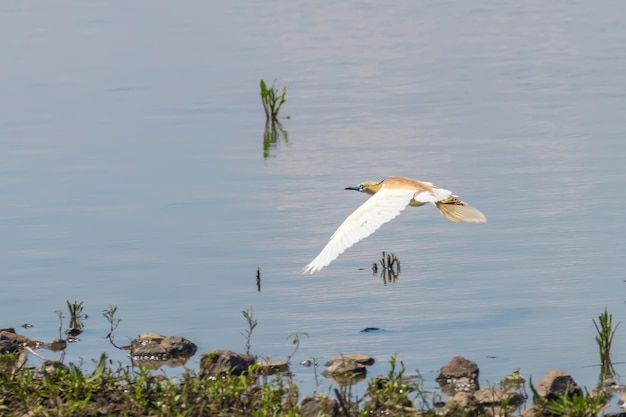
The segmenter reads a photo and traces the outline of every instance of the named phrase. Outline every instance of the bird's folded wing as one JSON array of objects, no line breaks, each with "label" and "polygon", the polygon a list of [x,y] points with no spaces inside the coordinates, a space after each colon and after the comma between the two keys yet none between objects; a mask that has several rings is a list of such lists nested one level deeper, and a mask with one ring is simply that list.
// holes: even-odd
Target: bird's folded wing
[{"label": "bird's folded wing", "polygon": [[413,198],[416,201],[422,203],[435,203],[446,199],[452,195],[451,191],[445,189],[432,186],[432,189],[428,191],[420,191],[416,192]]},{"label": "bird's folded wing", "polygon": [[329,264],[347,249],[359,241],[375,232],[380,226],[398,216],[406,207],[415,194],[415,190],[405,189],[388,189],[383,186],[378,192],[347,217],[331,237],[329,242],[315,259],[304,268],[303,273],[313,273],[320,270]]}]

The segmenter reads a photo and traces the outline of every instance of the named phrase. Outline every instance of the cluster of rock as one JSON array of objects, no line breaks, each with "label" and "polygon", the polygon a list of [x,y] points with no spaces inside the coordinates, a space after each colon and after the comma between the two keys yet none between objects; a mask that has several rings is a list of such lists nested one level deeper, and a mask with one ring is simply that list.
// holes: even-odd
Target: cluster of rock
[{"label": "cluster of rock", "polygon": [[506,406],[511,411],[517,408],[526,401],[526,396],[521,389],[525,381],[523,377],[517,373],[519,379],[515,382],[509,377],[509,384],[500,384],[503,388],[489,387],[481,389],[478,382],[479,369],[476,363],[461,356],[455,356],[446,364],[442,367],[436,380],[444,391],[449,397],[443,408],[444,415],[450,416],[461,415],[469,416],[502,415],[502,407]]},{"label": "cluster of rock", "polygon": [[[488,416],[509,415],[526,402],[525,379],[517,370],[504,378],[497,387],[480,388],[478,381],[479,369],[477,363],[457,355],[441,368],[437,380],[442,389],[448,396],[448,400],[440,405],[444,416]],[[241,354],[228,350],[217,350],[202,355],[200,374],[202,378],[211,378],[228,373],[239,375],[247,372],[250,366],[256,363],[260,373],[267,374],[290,371],[287,362],[256,362],[252,355]],[[534,398],[533,405],[522,413],[522,417],[531,417],[554,416],[544,408],[544,401],[558,398],[564,396],[580,395],[582,391],[570,375],[560,370],[551,370],[540,379],[535,388],[538,398]],[[367,367],[374,363],[374,359],[364,354],[345,354],[330,359],[326,364],[326,368],[321,374],[343,386],[357,382],[365,378]],[[339,401],[326,396],[304,397],[301,402],[301,410],[304,417],[320,416],[339,417],[343,415]],[[421,415],[419,410],[413,408],[409,402],[399,405],[401,414],[387,414],[390,415]],[[374,383],[383,384],[389,381],[385,376],[374,377]],[[382,410],[387,413],[391,410]]]},{"label": "cluster of rock", "polygon": [[0,330],[0,353],[12,352],[16,352],[21,349],[28,347],[32,349],[36,349],[42,346],[43,342],[38,341],[16,333],[14,328],[4,328]]},{"label": "cluster of rock", "polygon": [[[443,415],[448,416],[492,416],[509,415],[526,402],[525,379],[517,370],[505,377],[500,383],[498,388],[494,386],[481,389],[478,383],[479,368],[475,363],[458,355],[441,368],[437,381],[449,397],[443,408]],[[548,402],[564,398],[582,397],[584,393],[571,376],[562,370],[554,369],[547,372],[534,387],[534,396],[532,405],[521,413],[521,417],[555,417],[555,411],[546,407]],[[603,386],[591,392],[589,396],[598,398],[598,407],[593,414],[599,413],[610,397],[612,392],[621,391],[623,387],[616,384],[611,380],[607,380]]]},{"label": "cluster of rock", "polygon": [[[287,361],[274,361],[268,360],[256,361],[255,357],[249,354],[243,354],[228,350],[217,350],[203,354],[200,364],[200,378],[213,377],[226,374],[240,375],[246,373],[252,365],[257,364],[257,372],[263,375],[270,375],[289,372],[289,365]],[[341,379],[343,383],[354,380],[358,381],[365,378],[366,374],[366,368],[374,363],[374,359],[364,354],[348,354],[331,358],[326,363],[327,368],[323,371],[323,375],[330,379]]]},{"label": "cluster of rock", "polygon": [[[256,364],[258,373],[264,375],[289,372],[289,364],[285,361],[271,361],[265,360],[257,362],[254,356],[247,354],[242,354],[229,350],[217,350],[203,354],[200,364],[200,378],[214,378],[226,374],[240,375],[246,373],[252,365]],[[365,379],[368,367],[374,364],[374,358],[363,354],[343,354],[329,359],[325,364],[326,368],[322,373],[322,375],[343,385],[352,384]],[[301,408],[304,417],[339,416],[339,404],[336,400],[322,396],[320,397],[304,397],[301,402]],[[311,363],[302,363],[306,366]]]}]

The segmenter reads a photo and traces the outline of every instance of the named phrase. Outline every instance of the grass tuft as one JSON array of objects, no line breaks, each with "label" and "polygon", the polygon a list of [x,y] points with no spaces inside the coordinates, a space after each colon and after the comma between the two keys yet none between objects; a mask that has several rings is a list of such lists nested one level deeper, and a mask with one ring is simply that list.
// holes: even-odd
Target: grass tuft
[{"label": "grass tuft", "polygon": [[594,319],[592,319],[597,332],[595,339],[598,345],[601,366],[600,383],[601,383],[607,378],[611,378],[615,376],[615,372],[610,355],[611,351],[611,348],[615,333],[621,322],[619,322],[613,328],[612,314],[609,314],[606,308],[598,317],[598,322]]}]

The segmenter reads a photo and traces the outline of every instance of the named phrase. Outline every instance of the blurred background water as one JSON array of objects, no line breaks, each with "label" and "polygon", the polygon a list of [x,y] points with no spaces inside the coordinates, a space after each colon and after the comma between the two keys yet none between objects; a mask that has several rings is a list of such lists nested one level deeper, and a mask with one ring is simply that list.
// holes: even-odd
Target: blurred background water
[{"label": "blurred background water", "polygon": [[[294,361],[315,357],[321,361],[340,353],[362,352],[377,358],[370,375],[388,372],[388,359],[395,353],[409,370],[419,369],[431,386],[439,368],[456,354],[478,362],[482,384],[493,384],[515,368],[537,381],[548,369],[560,368],[572,374],[580,385],[594,387],[600,369],[592,319],[607,308],[616,322],[624,318],[624,217],[626,78],[625,4],[621,2],[439,2],[285,2],[95,2],[7,2],[0,4],[0,218],[1,326],[36,325],[23,334],[46,341],[58,335],[59,320],[54,311],[65,309],[65,300],[83,301],[88,318],[81,341],[67,347],[66,361],[90,360],[104,351],[124,364],[129,360],[104,340],[108,327],[100,312],[115,304],[122,321],[115,335],[120,343],[145,331],[184,336],[199,345],[199,353],[221,348],[244,351],[242,311],[252,307],[259,324],[252,337],[252,353],[283,360],[291,352],[290,333],[307,332]],[[344,218],[367,197],[342,188],[391,175],[419,178],[451,190],[486,214],[490,222],[480,225],[450,223],[432,207],[410,208],[313,277],[300,275]],[[290,86],[281,113],[288,137],[269,147],[263,141],[265,120],[259,96],[259,79]],[[403,267],[397,282],[386,283],[368,269],[383,250],[397,254]],[[313,370],[296,366],[296,379],[308,394],[314,389]],[[612,358],[622,371],[626,333],[618,329]],[[258,293],[254,276],[259,266],[263,285]],[[365,327],[380,327],[384,332],[360,333]],[[199,354],[187,366],[198,367]]]}]

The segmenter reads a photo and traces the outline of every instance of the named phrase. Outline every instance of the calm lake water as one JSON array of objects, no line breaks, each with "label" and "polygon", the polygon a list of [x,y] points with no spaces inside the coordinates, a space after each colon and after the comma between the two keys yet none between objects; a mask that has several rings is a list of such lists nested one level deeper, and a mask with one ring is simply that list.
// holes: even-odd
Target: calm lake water
[{"label": "calm lake water", "polygon": [[[88,361],[104,351],[126,364],[125,352],[116,352],[103,340],[108,324],[100,315],[112,303],[123,320],[116,332],[120,344],[144,331],[183,336],[199,345],[199,353],[222,348],[244,351],[242,310],[253,307],[259,324],[252,337],[252,353],[283,360],[291,352],[290,333],[307,332],[294,361],[360,351],[377,358],[369,376],[387,372],[391,355],[424,374],[428,386],[449,358],[460,354],[479,363],[482,384],[496,383],[515,368],[536,381],[552,367],[570,372],[581,386],[594,387],[599,371],[593,321],[606,307],[616,322],[625,318],[626,219],[623,212],[626,175],[626,32],[623,26],[626,3],[554,2],[530,1],[505,5],[492,2],[332,2],[166,2],[5,2],[0,5],[0,196],[1,327],[35,324],[23,334],[46,341],[58,336],[59,321],[55,311],[65,309],[65,300],[83,300],[88,317],[80,343],[69,345],[65,361]],[[487,215],[487,224],[454,224],[430,207],[410,208],[316,275],[304,277],[299,271],[316,255],[342,220],[368,197],[343,187],[392,175],[420,178],[452,190]],[[290,86],[281,112],[287,136],[264,154],[264,115],[259,96],[259,79]],[[398,281],[386,284],[369,269],[383,250],[397,254],[403,266]],[[624,374],[626,329],[617,330],[612,358]],[[306,395],[314,389],[312,370],[295,366]],[[261,268],[262,290],[257,292],[254,273]],[[365,327],[380,327],[384,332],[360,333]],[[198,354],[187,365],[198,367]]]}]

